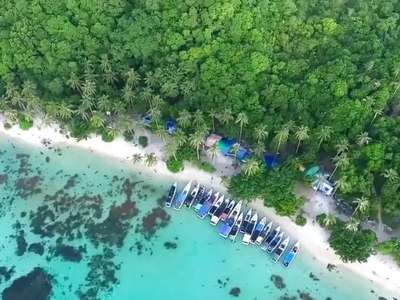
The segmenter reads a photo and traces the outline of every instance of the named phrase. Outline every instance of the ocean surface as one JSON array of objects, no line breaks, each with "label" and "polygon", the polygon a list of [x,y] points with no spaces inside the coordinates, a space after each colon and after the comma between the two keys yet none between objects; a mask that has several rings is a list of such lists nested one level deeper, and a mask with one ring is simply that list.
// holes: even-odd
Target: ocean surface
[{"label": "ocean surface", "polygon": [[159,299],[167,300],[196,299],[208,299],[283,300],[306,299],[331,300],[376,299],[392,296],[382,294],[374,284],[337,270],[327,271],[327,264],[318,263],[305,251],[301,251],[289,270],[270,262],[268,255],[255,246],[242,246],[240,242],[232,243],[218,236],[218,229],[210,226],[207,220],[201,220],[196,217],[194,211],[183,208],[179,212],[163,208],[163,200],[173,180],[159,176],[151,169],[141,174],[130,161],[122,162],[112,158],[99,156],[82,149],[54,145],[45,140],[42,147],[34,147],[0,135],[0,183],[1,195],[0,218],[0,284],[3,300],[20,299],[51,300],[94,299],[104,300]]}]

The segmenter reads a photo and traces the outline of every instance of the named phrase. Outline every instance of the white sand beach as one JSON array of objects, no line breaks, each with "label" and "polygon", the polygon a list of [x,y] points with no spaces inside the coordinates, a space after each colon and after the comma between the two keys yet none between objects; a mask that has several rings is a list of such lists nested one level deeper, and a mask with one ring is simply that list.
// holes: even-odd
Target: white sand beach
[{"label": "white sand beach", "polygon": [[[42,145],[42,140],[45,139],[51,142],[52,146],[58,145],[81,147],[93,153],[115,157],[132,165],[131,159],[134,154],[139,153],[143,154],[154,152],[159,160],[156,166],[149,169],[142,164],[141,168],[153,172],[183,181],[194,178],[201,183],[220,190],[226,190],[221,184],[221,175],[231,175],[237,172],[231,166],[231,159],[222,157],[218,160],[217,171],[212,174],[201,171],[189,164],[185,165],[184,171],[174,174],[167,170],[163,149],[163,142],[153,136],[149,137],[149,146],[144,149],[133,143],[126,143],[122,136],[110,143],[104,143],[98,135],[78,142],[73,138],[68,138],[61,133],[58,126],[43,127],[40,120],[36,120],[34,127],[27,131],[23,131],[16,125],[7,131],[1,123],[0,127],[0,138],[14,137],[34,145]],[[280,224],[288,234],[302,242],[302,247],[306,248],[316,259],[326,265],[329,263],[338,266],[338,270],[346,268],[357,274],[380,285],[384,289],[400,294],[400,269],[390,258],[379,255],[372,256],[367,263],[362,264],[356,263],[351,264],[343,263],[330,247],[327,242],[328,232],[312,222],[314,221],[310,217],[305,227],[298,226],[288,218],[277,216],[272,209],[264,207],[261,202],[255,202],[250,205],[264,213],[270,219]],[[312,196],[306,195],[311,200],[306,203],[304,210],[309,215],[327,212],[329,205],[321,205],[326,199],[319,195],[315,195],[311,192]],[[4,119],[0,118],[3,124]]]}]

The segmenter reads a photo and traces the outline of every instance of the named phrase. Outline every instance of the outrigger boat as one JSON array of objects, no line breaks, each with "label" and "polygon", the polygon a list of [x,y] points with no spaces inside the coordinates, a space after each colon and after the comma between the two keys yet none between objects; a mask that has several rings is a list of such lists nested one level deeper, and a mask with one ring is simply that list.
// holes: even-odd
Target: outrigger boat
[{"label": "outrigger boat", "polygon": [[190,205],[186,207],[191,208],[192,206],[196,206],[197,204],[204,195],[205,191],[205,186],[203,185],[201,185],[198,192],[196,196],[191,203],[188,204]]},{"label": "outrigger boat", "polygon": [[186,199],[185,198],[184,204],[186,207],[190,207],[192,204],[195,198],[196,198],[200,188],[200,184],[197,184],[193,189],[192,191]]},{"label": "outrigger boat", "polygon": [[222,213],[220,219],[221,221],[225,221],[228,217],[233,209],[234,209],[235,205],[236,202],[233,199],[226,207]]},{"label": "outrigger boat", "polygon": [[180,209],[182,206],[190,191],[191,187],[192,181],[189,181],[189,182],[178,196],[174,203],[173,204],[173,208],[176,210],[180,210]]},{"label": "outrigger boat", "polygon": [[211,225],[216,226],[220,220],[220,218],[223,212],[228,205],[229,203],[229,198],[228,198],[224,200],[224,201],[214,213],[211,217],[210,223]]},{"label": "outrigger boat", "polygon": [[218,192],[212,196],[208,201],[204,202],[204,203],[199,210],[197,214],[197,215],[200,219],[204,219],[207,216],[208,212],[215,201],[218,199],[220,192]]},{"label": "outrigger boat", "polygon": [[282,232],[274,238],[269,245],[266,251],[269,253],[272,253],[277,247],[282,240],[283,238],[284,233]]},{"label": "outrigger boat", "polygon": [[279,226],[273,230],[269,236],[267,236],[267,237],[261,245],[261,250],[266,251],[269,245],[274,238],[279,234],[281,227]]},{"label": "outrigger boat", "polygon": [[288,252],[284,258],[282,265],[286,268],[289,268],[291,264],[296,256],[299,250],[300,246],[300,241],[298,241],[298,242],[294,244],[290,251]]},{"label": "outrigger boat", "polygon": [[208,213],[208,215],[212,216],[224,202],[224,195],[222,195],[212,206],[209,210]]},{"label": "outrigger boat", "polygon": [[221,227],[219,231],[219,235],[225,238],[227,238],[230,233],[232,229],[232,228],[236,222],[240,213],[242,204],[242,201],[239,201],[236,205],[232,211],[229,215],[226,221]]},{"label": "outrigger boat", "polygon": [[266,225],[263,230],[257,238],[254,244],[261,245],[265,239],[268,235],[271,230],[273,223],[273,221],[272,221]]},{"label": "outrigger boat", "polygon": [[240,228],[240,233],[243,233],[244,234],[250,221],[252,214],[252,209],[249,209]]},{"label": "outrigger boat", "polygon": [[251,244],[254,244],[258,237],[260,235],[264,228],[266,224],[266,217],[265,217],[261,219],[261,220],[257,225],[254,230],[254,231],[251,236],[250,241]]},{"label": "outrigger boat", "polygon": [[249,244],[250,240],[256,226],[258,218],[258,216],[257,211],[252,217],[246,229],[246,231],[244,235],[242,240],[242,244],[247,245]]},{"label": "outrigger boat", "polygon": [[233,242],[235,242],[235,240],[239,232],[241,223],[242,223],[243,219],[243,213],[240,213],[240,214],[236,221],[235,222],[234,227],[233,225],[232,229],[229,234],[229,239]]},{"label": "outrigger boat", "polygon": [[208,201],[212,196],[213,190],[212,188],[209,192],[201,197],[198,202],[194,207],[196,212],[199,211],[199,210],[206,201]]},{"label": "outrigger boat", "polygon": [[171,205],[173,201],[176,194],[177,186],[177,182],[175,182],[171,187],[169,191],[168,195],[165,202],[165,206],[167,207],[171,207]]},{"label": "outrigger boat", "polygon": [[290,237],[287,237],[276,249],[272,254],[271,262],[276,263],[280,258],[286,249],[289,243],[290,239]]}]

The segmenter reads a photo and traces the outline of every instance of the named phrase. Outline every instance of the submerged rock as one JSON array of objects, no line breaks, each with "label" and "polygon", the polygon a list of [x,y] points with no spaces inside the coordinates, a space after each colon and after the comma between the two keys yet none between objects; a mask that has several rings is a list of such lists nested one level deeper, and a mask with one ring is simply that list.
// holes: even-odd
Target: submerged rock
[{"label": "submerged rock", "polygon": [[43,255],[44,251],[44,246],[40,243],[33,243],[28,247],[28,251],[31,252],[35,253],[39,255]]},{"label": "submerged rock", "polygon": [[238,297],[239,296],[241,291],[239,287],[235,287],[231,289],[229,294],[235,297]]},{"label": "submerged rock", "polygon": [[0,285],[3,281],[3,279],[6,283],[12,277],[15,272],[15,268],[14,266],[9,269],[6,268],[8,267],[2,266],[0,268]]},{"label": "submerged rock", "polygon": [[274,284],[276,288],[281,289],[283,289],[287,286],[284,283],[283,278],[281,276],[277,275],[272,275],[270,279]]},{"label": "submerged rock", "polygon": [[312,297],[311,297],[309,293],[304,292],[300,292],[299,295],[301,300],[316,300]]},{"label": "submerged rock", "polygon": [[177,244],[172,242],[165,242],[164,245],[166,249],[175,249],[177,248]]},{"label": "submerged rock", "polygon": [[73,262],[80,262],[82,259],[83,258],[80,250],[76,249],[72,246],[61,244],[56,246],[54,253],[55,256],[60,256],[64,259],[62,260]]},{"label": "submerged rock", "polygon": [[310,273],[309,276],[313,281],[319,281],[319,277],[318,279],[313,273]]}]

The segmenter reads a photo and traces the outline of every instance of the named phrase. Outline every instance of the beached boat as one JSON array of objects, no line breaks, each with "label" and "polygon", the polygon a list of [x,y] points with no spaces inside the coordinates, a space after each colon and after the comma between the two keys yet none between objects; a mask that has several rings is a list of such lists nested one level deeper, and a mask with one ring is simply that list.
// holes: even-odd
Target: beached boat
[{"label": "beached boat", "polygon": [[293,245],[291,249],[286,255],[283,260],[283,261],[282,265],[286,268],[289,268],[291,264],[296,256],[299,250],[300,246],[300,241],[299,241]]},{"label": "beached boat", "polygon": [[270,232],[273,225],[273,221],[272,221],[266,225],[260,234],[257,238],[254,244],[261,245]]},{"label": "beached boat", "polygon": [[229,215],[226,221],[221,227],[219,231],[219,235],[225,238],[227,238],[231,231],[240,213],[242,204],[242,201],[239,201]]},{"label": "beached boat", "polygon": [[184,202],[189,194],[191,187],[192,181],[189,181],[185,187],[182,191],[177,197],[175,201],[172,205],[175,210],[179,210],[182,206]]},{"label": "beached boat", "polygon": [[[187,207],[190,208],[193,206],[196,206],[197,204],[204,195],[205,193],[205,186],[203,185],[201,185],[196,196],[192,201]],[[211,192],[210,196],[212,194]]]},{"label": "beached boat", "polygon": [[220,194],[220,192],[218,192],[211,197],[210,197],[208,201],[204,202],[204,203],[199,210],[197,214],[197,215],[200,219],[204,219],[207,216],[208,212],[214,203],[218,198]]},{"label": "beached boat", "polygon": [[212,216],[217,210],[224,202],[224,195],[222,195],[211,207],[208,212],[208,215]]},{"label": "beached boat", "polygon": [[189,207],[196,197],[198,193],[200,188],[200,184],[197,184],[190,193],[187,197],[184,202],[184,205],[187,207]]},{"label": "beached boat", "polygon": [[211,217],[210,224],[214,226],[216,226],[220,220],[220,218],[224,210],[225,210],[229,203],[229,198],[226,198],[223,203],[217,209]]},{"label": "beached boat", "polygon": [[204,195],[203,196],[203,197],[199,199],[198,203],[194,206],[196,212],[200,210],[199,209],[203,206],[203,204],[207,201],[212,197],[213,190],[212,188],[209,192]]},{"label": "beached boat", "polygon": [[240,227],[243,220],[243,213],[240,213],[240,214],[231,230],[229,234],[229,239],[233,242],[235,242],[235,240],[240,230]]},{"label": "beached boat", "polygon": [[240,228],[240,233],[245,233],[248,225],[250,221],[252,214],[252,209],[249,209],[246,215]]},{"label": "beached boat", "polygon": [[247,227],[244,235],[242,240],[242,244],[247,245],[249,244],[250,240],[256,226],[258,220],[258,216],[257,211],[252,217]]},{"label": "beached boat", "polygon": [[266,224],[266,217],[265,217],[261,219],[261,220],[257,225],[254,230],[250,238],[250,243],[253,244],[254,244],[256,240],[263,230]]},{"label": "beached boat", "polygon": [[290,237],[287,237],[275,250],[272,254],[271,262],[276,263],[280,258],[286,249],[289,243],[290,239]]},{"label": "beached boat", "polygon": [[225,221],[233,210],[235,206],[236,201],[232,200],[230,202],[223,211],[220,218],[221,221]]},{"label": "beached boat", "polygon": [[283,238],[284,233],[282,232],[274,238],[271,242],[267,248],[267,250],[265,250],[269,253],[272,253],[277,247],[282,240]]},{"label": "beached boat", "polygon": [[173,201],[176,194],[177,186],[177,182],[175,182],[171,187],[169,191],[168,195],[165,202],[165,206],[167,207],[171,207],[171,205]]},{"label": "beached boat", "polygon": [[266,251],[269,245],[274,238],[279,234],[281,227],[279,226],[273,230],[269,236],[267,236],[267,237],[261,245],[261,249],[264,251]]}]

